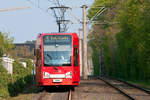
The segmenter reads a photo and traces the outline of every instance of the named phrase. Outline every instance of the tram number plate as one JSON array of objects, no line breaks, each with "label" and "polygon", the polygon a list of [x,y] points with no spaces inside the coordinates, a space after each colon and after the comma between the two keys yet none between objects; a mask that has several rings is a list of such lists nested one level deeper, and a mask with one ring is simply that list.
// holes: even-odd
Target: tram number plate
[{"label": "tram number plate", "polygon": [[53,82],[62,82],[62,79],[53,79]]}]

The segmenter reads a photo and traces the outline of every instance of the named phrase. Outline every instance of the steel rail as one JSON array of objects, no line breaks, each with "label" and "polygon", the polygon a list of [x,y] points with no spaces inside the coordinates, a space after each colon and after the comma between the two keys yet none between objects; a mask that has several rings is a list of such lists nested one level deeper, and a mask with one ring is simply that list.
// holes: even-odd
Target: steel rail
[{"label": "steel rail", "polygon": [[42,100],[42,98],[46,96],[46,91],[43,91],[43,92],[37,100]]},{"label": "steel rail", "polygon": [[120,89],[110,83],[102,78],[99,77],[99,79],[103,81],[107,84],[115,89],[125,96],[131,100],[136,100],[136,99],[132,97]]},{"label": "steel rail", "polygon": [[138,89],[150,95],[150,90],[148,90],[144,88],[138,86],[130,83],[121,79],[117,79],[116,77],[116,79],[112,77],[107,77],[105,78],[116,80],[124,83],[125,84],[129,85],[130,86]]},{"label": "steel rail", "polygon": [[145,92],[146,93],[150,95],[150,91],[143,88],[130,83],[120,79],[116,79],[116,80],[124,83],[130,86],[138,89]]},{"label": "steel rail", "polygon": [[69,90],[68,97],[68,99],[66,100],[72,100],[72,90]]}]

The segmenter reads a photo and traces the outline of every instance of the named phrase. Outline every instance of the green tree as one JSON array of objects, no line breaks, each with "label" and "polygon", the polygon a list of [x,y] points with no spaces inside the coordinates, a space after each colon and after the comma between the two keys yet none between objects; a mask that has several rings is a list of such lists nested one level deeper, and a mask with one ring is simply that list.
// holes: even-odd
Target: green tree
[{"label": "green tree", "polygon": [[[99,69],[98,71],[100,65],[99,64],[100,58],[99,60],[100,52],[100,48],[104,49],[103,50],[104,60],[103,58],[105,68],[105,72],[108,76],[109,75],[114,73],[112,72],[115,68],[115,63],[114,58],[115,60],[114,52],[116,47],[114,46],[116,43],[115,39],[115,35],[118,31],[119,33],[118,25],[116,24],[113,25],[107,22],[111,22],[115,21],[116,11],[118,6],[116,6],[119,1],[117,0],[96,0],[93,6],[97,7],[98,6],[104,6],[108,9],[100,16],[96,17],[98,18],[93,19],[99,23],[103,23],[101,24],[93,24],[93,27],[92,25],[93,30],[89,35],[89,47],[90,45],[93,49],[93,61],[96,62],[97,60],[97,63],[95,67],[94,65],[95,72],[99,73]],[[94,8],[89,9],[88,14],[88,18],[91,19],[97,12],[101,8],[96,8],[92,7]],[[98,56],[94,56],[95,54]],[[96,61],[94,60],[97,59]]]},{"label": "green tree", "polygon": [[[150,1],[148,0],[100,0],[96,0],[93,6],[105,6],[108,8],[107,12],[103,13],[104,14],[95,19],[100,23],[104,23],[99,25],[93,24],[93,27],[92,25],[93,30],[89,35],[89,46],[93,47],[93,55],[100,50],[95,51],[96,47],[97,49],[101,48],[103,49],[104,61],[105,71],[105,75],[113,76],[126,79],[139,80],[143,80],[148,81],[150,77],[150,55],[149,57],[150,49],[150,9],[149,4],[150,6]],[[88,15],[89,19],[93,17],[98,10],[99,9],[92,8],[88,11]],[[98,42],[97,46],[94,45]],[[113,24],[114,21],[117,24]],[[102,41],[99,44],[98,41]],[[96,58],[96,56],[93,57]],[[96,67],[98,66],[93,66]]]},{"label": "green tree", "polygon": [[10,50],[14,47],[13,42],[13,38],[8,37],[8,33],[4,33],[0,32],[0,57],[4,55],[2,54],[4,54],[8,55]]},{"label": "green tree", "polygon": [[146,0],[141,2],[140,0],[129,0],[125,5],[123,9],[119,11],[119,14],[118,19],[120,23],[121,31],[117,34],[117,38],[118,48],[117,48],[119,55],[123,55],[121,56],[120,57],[120,62],[124,64],[120,66],[124,68],[124,77],[127,78],[131,77],[132,78],[142,80],[148,80],[150,71],[148,71],[149,69],[149,57],[148,55],[150,48],[149,42],[150,28],[149,29],[150,22],[149,18],[150,14],[150,10],[149,6],[150,2]]}]

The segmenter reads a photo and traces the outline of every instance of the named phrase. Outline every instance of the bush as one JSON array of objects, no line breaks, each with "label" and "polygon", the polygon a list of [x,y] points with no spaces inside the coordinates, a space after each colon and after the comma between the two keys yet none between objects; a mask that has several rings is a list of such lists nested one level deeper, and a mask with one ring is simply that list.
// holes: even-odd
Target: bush
[{"label": "bush", "polygon": [[9,95],[8,88],[6,86],[5,88],[1,88],[0,91],[0,99],[5,97],[9,97]]},{"label": "bush", "polygon": [[2,65],[0,61],[0,98],[7,97],[9,96],[8,87],[7,88],[8,82],[10,82],[9,76],[10,77],[12,77],[8,74],[7,73],[7,72],[3,66]]},{"label": "bush", "polygon": [[7,72],[0,63],[0,98],[5,98],[11,96],[15,96],[19,94],[17,93],[22,93],[24,89],[32,84],[32,74],[31,76],[32,68],[32,64],[30,60],[26,59],[25,61],[27,62],[27,68],[24,68],[22,64],[18,61],[20,60],[15,60],[15,62],[13,64],[13,74],[11,75],[7,73]]}]

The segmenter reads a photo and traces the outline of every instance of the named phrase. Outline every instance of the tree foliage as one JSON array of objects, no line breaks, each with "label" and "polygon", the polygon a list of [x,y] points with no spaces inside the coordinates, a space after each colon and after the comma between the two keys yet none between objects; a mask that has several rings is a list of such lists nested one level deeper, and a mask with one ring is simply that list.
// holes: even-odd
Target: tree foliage
[{"label": "tree foliage", "polygon": [[0,57],[4,55],[2,54],[8,54],[8,50],[9,52],[13,47],[14,46],[13,43],[13,38],[8,37],[8,33],[4,33],[0,32]]},{"label": "tree foliage", "polygon": [[[95,51],[96,47],[97,49],[102,48],[103,50],[104,59],[105,75],[113,76],[122,78],[127,79],[143,80],[148,81],[150,78],[150,25],[150,1],[148,0],[116,0],[96,0],[93,6],[105,5],[109,9],[103,15],[98,17],[97,21],[102,22],[108,22],[110,23],[105,23],[102,25],[95,25],[93,24],[94,31],[89,35],[89,44]],[[88,14],[89,19],[96,13],[97,9],[90,8],[89,12],[89,16]],[[98,43],[95,47],[95,43],[99,41],[102,43]],[[115,22],[118,24],[113,24],[113,22]]]},{"label": "tree foliage", "polygon": [[9,79],[10,75],[8,74],[7,73],[6,69],[2,66],[2,62],[0,60],[0,100],[1,98],[1,97],[5,97],[9,96],[9,93],[7,88],[9,87],[7,86],[9,81],[11,81]]},{"label": "tree foliage", "polygon": [[13,64],[13,74],[11,75],[7,73],[7,72],[2,65],[0,61],[0,93],[1,91],[0,95],[0,99],[3,98],[5,98],[11,96],[15,96],[19,93],[22,93],[26,87],[27,87],[31,86],[32,82],[32,74],[31,76],[32,68],[32,64],[30,60],[26,59],[25,61],[27,64],[27,68],[24,68],[22,64],[18,61],[20,60],[15,60],[15,62]]},{"label": "tree foliage", "polygon": [[[22,92],[26,87],[31,85],[32,83],[32,78],[31,74],[32,70],[32,64],[30,60],[26,59],[25,61],[27,64],[27,68],[24,68],[22,64],[18,62],[20,61],[19,60],[15,60],[15,62],[13,64],[13,74],[11,75],[7,73],[6,69],[2,66],[2,62],[0,58],[0,99],[5,98],[11,96],[16,96],[17,94]],[[9,55],[11,55],[11,52],[10,52],[14,46],[13,43],[13,38],[8,37],[8,33],[4,33],[0,32],[0,56],[1,58],[4,54]]]}]

